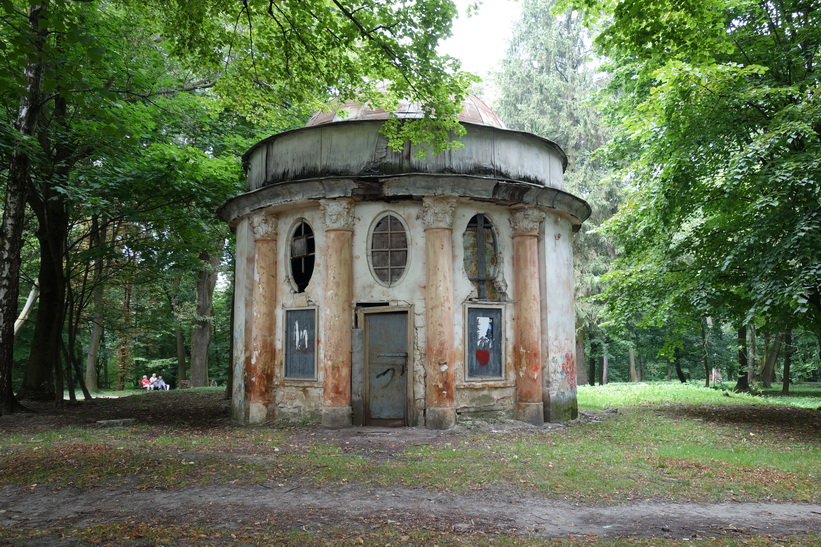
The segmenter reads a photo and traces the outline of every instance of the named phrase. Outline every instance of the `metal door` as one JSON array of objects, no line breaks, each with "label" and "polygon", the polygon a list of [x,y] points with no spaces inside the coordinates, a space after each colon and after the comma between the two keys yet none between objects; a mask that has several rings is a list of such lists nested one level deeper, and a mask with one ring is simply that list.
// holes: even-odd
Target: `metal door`
[{"label": "metal door", "polygon": [[365,379],[365,423],[373,425],[405,425],[407,412],[407,378],[409,378],[407,312],[373,313],[365,314],[365,344],[366,348]]}]

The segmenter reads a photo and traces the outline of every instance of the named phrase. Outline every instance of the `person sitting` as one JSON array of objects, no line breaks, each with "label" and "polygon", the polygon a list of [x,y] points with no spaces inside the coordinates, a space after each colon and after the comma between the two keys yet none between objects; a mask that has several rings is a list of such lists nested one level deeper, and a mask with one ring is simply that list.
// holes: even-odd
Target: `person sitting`
[{"label": "person sitting", "polygon": [[147,392],[150,388],[150,381],[147,376],[148,375],[143,375],[141,382],[140,381],[141,388],[146,390]]},{"label": "person sitting", "polygon": [[170,389],[170,386],[164,382],[162,376],[159,376],[155,385],[155,389],[166,391]]},{"label": "person sitting", "polygon": [[157,389],[157,383],[158,379],[156,373],[152,373],[151,377],[149,380],[149,385],[148,390],[152,390]]}]

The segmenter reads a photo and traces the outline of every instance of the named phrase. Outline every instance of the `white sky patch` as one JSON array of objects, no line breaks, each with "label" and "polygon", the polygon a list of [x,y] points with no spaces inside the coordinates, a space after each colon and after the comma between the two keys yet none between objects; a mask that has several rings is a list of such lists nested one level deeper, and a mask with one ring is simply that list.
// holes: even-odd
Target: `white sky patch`
[{"label": "white sky patch", "polygon": [[475,74],[486,80],[490,72],[497,68],[507,49],[514,25],[521,15],[522,3],[515,0],[484,0],[481,4],[478,12],[468,18],[467,9],[473,0],[455,0],[460,16],[453,22],[453,36],[439,45],[439,51],[462,60],[462,69]]}]

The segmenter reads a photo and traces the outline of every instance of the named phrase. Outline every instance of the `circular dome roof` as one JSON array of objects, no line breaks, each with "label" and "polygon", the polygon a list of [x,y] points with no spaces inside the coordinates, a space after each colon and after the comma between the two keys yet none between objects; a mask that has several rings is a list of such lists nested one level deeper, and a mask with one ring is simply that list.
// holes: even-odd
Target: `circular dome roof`
[{"label": "circular dome roof", "polygon": [[[391,113],[383,109],[374,109],[360,103],[349,101],[332,111],[315,113],[305,125],[309,127],[339,122],[373,120],[386,120],[391,118]],[[481,99],[471,94],[463,102],[463,109],[458,115],[459,121],[468,123],[506,129],[505,125],[501,120]],[[420,118],[424,116],[419,104],[401,100],[395,115],[401,118]]]}]

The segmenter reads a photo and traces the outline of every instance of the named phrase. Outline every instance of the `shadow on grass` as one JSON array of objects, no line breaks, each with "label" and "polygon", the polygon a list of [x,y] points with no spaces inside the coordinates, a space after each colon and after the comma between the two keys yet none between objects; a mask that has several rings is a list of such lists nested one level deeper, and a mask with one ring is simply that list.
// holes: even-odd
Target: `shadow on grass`
[{"label": "shadow on grass", "polygon": [[61,406],[51,402],[23,401],[24,405],[34,412],[5,415],[0,421],[0,431],[36,433],[61,427],[88,426],[103,420],[133,419],[139,424],[154,426],[160,431],[182,428],[206,429],[230,426],[230,401],[224,398],[224,390],[178,390],[166,392],[150,392],[115,398],[96,398],[91,401],[80,400],[74,405],[65,400]]},{"label": "shadow on grass", "polygon": [[714,405],[702,405],[698,406],[678,405],[665,408],[662,412],[673,416],[684,417],[722,425],[743,426],[765,430],[772,433],[793,433],[803,437],[810,442],[821,444],[821,411],[788,406],[759,404],[761,405],[732,405],[728,406]]}]

